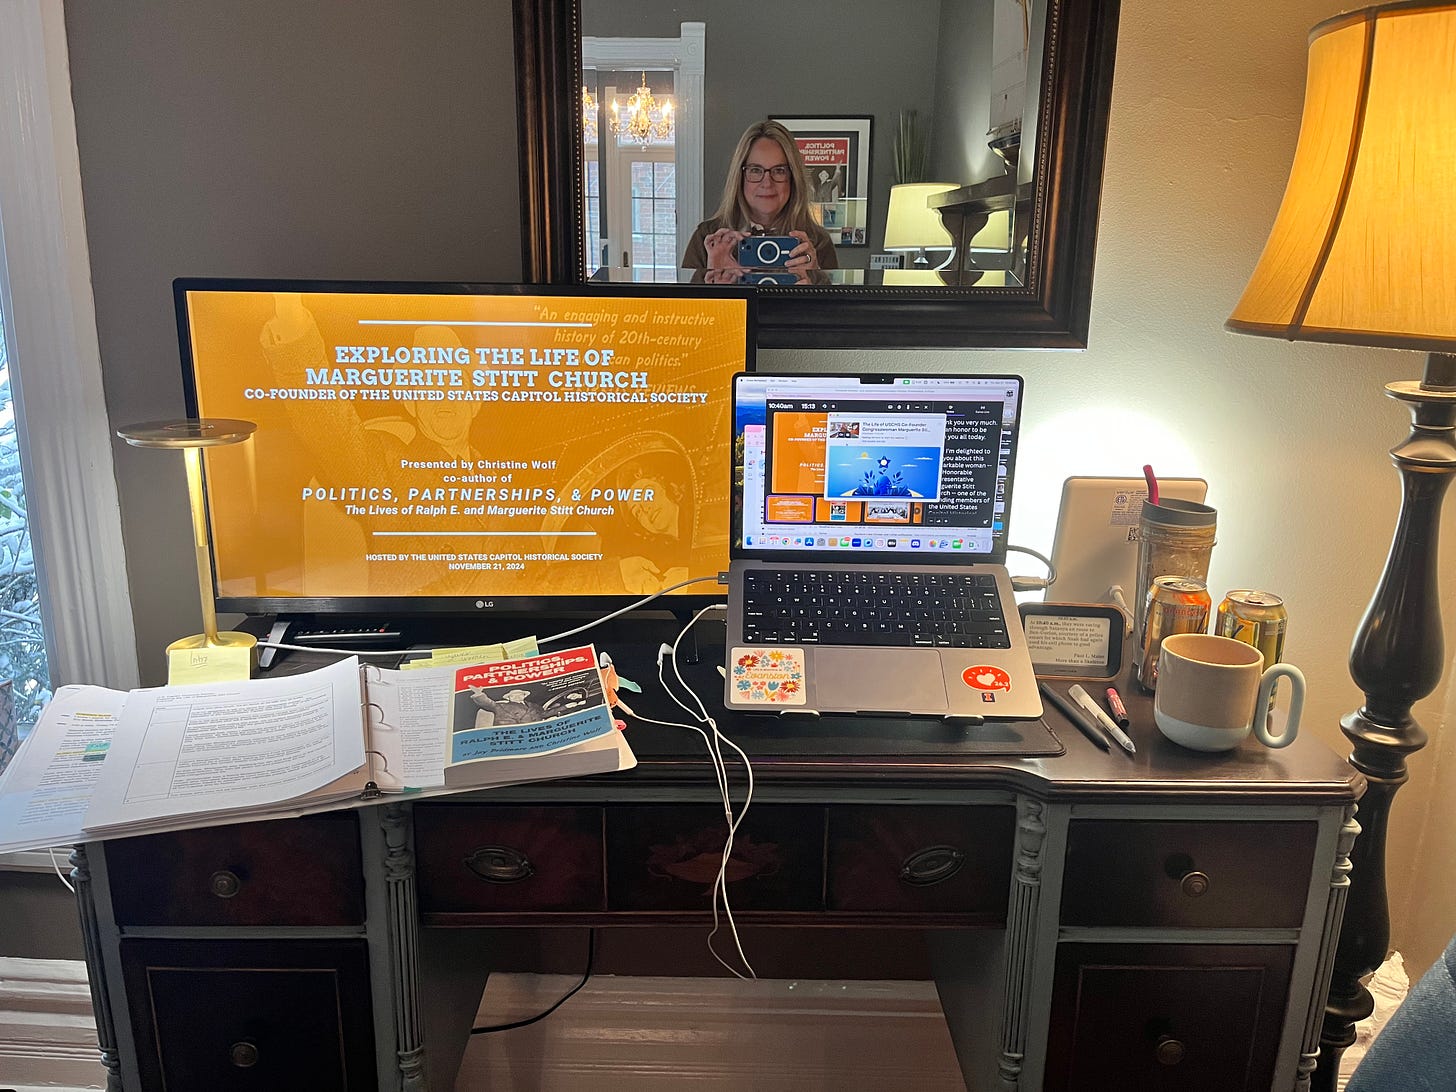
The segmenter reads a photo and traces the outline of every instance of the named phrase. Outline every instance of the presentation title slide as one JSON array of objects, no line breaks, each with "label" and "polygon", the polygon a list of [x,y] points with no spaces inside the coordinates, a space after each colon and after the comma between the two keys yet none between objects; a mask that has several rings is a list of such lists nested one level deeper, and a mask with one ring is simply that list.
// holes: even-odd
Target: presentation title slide
[{"label": "presentation title slide", "polygon": [[533,297],[508,295],[452,296],[198,292],[187,303],[200,414],[256,422],[252,453],[218,449],[209,456],[209,491],[220,594],[235,596],[598,595],[648,593],[727,566],[729,382],[745,363],[744,300]]}]

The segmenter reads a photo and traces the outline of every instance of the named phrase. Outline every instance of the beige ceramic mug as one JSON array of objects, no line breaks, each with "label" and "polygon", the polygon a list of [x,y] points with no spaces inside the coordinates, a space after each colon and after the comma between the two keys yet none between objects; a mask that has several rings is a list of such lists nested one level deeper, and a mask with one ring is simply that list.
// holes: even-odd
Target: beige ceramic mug
[{"label": "beige ceramic mug", "polygon": [[[1183,746],[1202,751],[1220,751],[1234,748],[1252,731],[1261,742],[1273,749],[1289,745],[1297,735],[1305,691],[1305,678],[1295,666],[1278,662],[1265,670],[1262,653],[1252,646],[1229,638],[1204,634],[1175,634],[1163,639],[1159,660],[1154,711],[1157,725],[1167,738]],[[1290,706],[1287,724],[1281,736],[1270,735],[1266,722],[1273,686],[1282,677],[1290,682]]]}]

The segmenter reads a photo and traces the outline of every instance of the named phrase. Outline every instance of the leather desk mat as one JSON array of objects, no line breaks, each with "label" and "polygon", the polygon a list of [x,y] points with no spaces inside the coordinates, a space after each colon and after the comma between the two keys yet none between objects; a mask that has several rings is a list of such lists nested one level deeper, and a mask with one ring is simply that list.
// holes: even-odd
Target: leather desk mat
[{"label": "leather desk mat", "polygon": [[[760,713],[727,712],[721,701],[723,681],[717,667],[723,662],[723,644],[705,640],[695,662],[680,662],[681,673],[718,723],[721,731],[752,756],[907,756],[920,755],[1057,756],[1067,749],[1045,720],[994,721],[977,724],[922,717],[764,712]],[[689,715],[669,700],[657,684],[656,668],[618,658],[618,669],[644,687],[644,694],[623,693],[626,702],[643,715],[671,721],[691,721]],[[628,718],[628,741],[639,757],[684,753],[684,732],[635,722]],[[676,691],[680,689],[668,671],[669,680]]]},{"label": "leather desk mat", "polygon": [[[1066,747],[1045,721],[988,721],[979,725],[921,717],[730,713],[721,705],[722,677],[718,672],[724,653],[722,622],[708,621],[701,625],[706,639],[678,662],[685,681],[703,701],[723,732],[752,756],[949,756],[973,754],[992,756],[1054,756],[1064,754]],[[623,690],[623,698],[637,713],[671,722],[690,723],[692,718],[665,695],[658,684],[656,660],[658,642],[674,638],[680,625],[661,622],[646,626],[617,622],[581,636],[580,641],[611,652],[621,673],[644,687],[644,694]],[[678,756],[697,753],[702,739],[684,729],[664,727],[627,718],[630,745],[639,756]],[[430,621],[432,642],[420,641],[421,646],[481,643],[521,635],[518,627],[498,634],[481,629],[478,621],[455,634],[444,623]],[[314,669],[337,658],[337,654],[289,652],[272,671],[280,675]],[[259,635],[268,633],[268,618],[248,618],[242,628]],[[669,669],[669,684],[679,691]]]},{"label": "leather desk mat", "polygon": [[[980,725],[947,722],[932,718],[868,717],[789,715],[731,715],[709,706],[723,733],[752,756],[919,755],[1057,756],[1065,753],[1065,746],[1045,721],[989,721]],[[639,757],[680,754],[700,739],[685,732],[632,721],[628,717],[628,741]],[[640,696],[632,695],[632,708],[665,720],[689,719],[678,709],[678,717],[654,706],[652,712],[642,708]]]}]

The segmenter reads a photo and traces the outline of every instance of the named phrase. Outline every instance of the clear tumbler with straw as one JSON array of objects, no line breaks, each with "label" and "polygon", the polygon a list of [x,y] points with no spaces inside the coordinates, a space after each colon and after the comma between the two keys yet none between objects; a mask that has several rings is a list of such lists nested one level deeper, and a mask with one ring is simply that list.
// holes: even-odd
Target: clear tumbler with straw
[{"label": "clear tumbler with straw", "polygon": [[1137,646],[1142,649],[1146,634],[1147,596],[1154,579],[1161,576],[1191,577],[1206,582],[1212,549],[1216,540],[1216,509],[1203,504],[1169,498],[1157,504],[1144,500],[1139,523],[1139,533],[1136,598],[1133,602]]}]

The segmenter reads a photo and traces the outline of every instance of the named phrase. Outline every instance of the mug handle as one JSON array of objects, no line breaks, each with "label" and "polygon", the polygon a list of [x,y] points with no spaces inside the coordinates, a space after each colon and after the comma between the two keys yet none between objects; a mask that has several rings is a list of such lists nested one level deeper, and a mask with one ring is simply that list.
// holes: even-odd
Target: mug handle
[{"label": "mug handle", "polygon": [[[1292,664],[1276,663],[1266,670],[1261,679],[1255,706],[1253,730],[1260,742],[1271,748],[1282,748],[1293,742],[1298,731],[1305,694],[1305,679],[1301,671]],[[1268,731],[1267,722],[1271,696],[1274,686],[1280,677],[1289,678],[1291,686],[1289,715],[1283,733],[1276,737]]]}]

